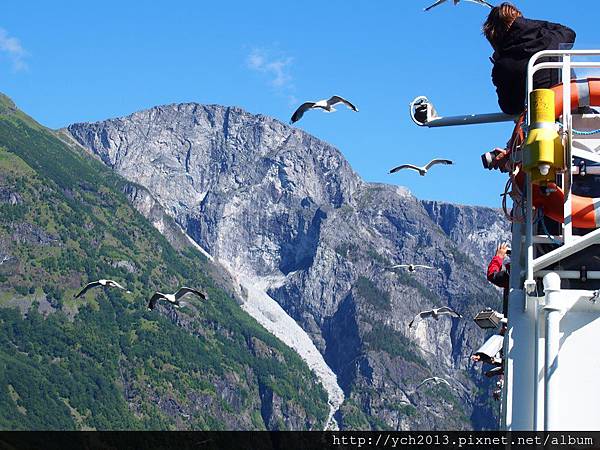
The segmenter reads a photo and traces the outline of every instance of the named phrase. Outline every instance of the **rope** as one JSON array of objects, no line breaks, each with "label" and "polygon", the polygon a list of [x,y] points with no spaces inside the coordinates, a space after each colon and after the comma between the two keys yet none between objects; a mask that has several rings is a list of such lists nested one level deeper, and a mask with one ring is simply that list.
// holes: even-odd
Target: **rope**
[{"label": "rope", "polygon": [[600,133],[600,129],[592,130],[588,131],[584,131],[578,130],[573,129],[572,132],[577,135],[591,135],[595,134]]},{"label": "rope", "polygon": [[559,245],[563,244],[554,237],[556,236],[551,235],[548,231],[545,223],[543,211],[543,208],[539,208],[539,212],[541,212],[541,217],[539,221],[539,223],[541,223],[543,230],[546,236],[552,240],[553,244]]},{"label": "rope", "polygon": [[[600,133],[600,129],[590,130],[589,131],[572,129],[573,134],[580,135],[591,135],[595,134]],[[564,125],[562,123],[557,121],[555,123],[560,126],[559,127],[564,129]]]}]

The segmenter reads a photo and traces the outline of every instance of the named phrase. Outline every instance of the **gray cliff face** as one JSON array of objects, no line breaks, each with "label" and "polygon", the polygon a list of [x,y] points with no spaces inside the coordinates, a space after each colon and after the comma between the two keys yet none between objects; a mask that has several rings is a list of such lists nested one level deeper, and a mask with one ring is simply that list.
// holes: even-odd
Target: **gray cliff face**
[{"label": "gray cliff face", "polygon": [[473,258],[477,264],[486,265],[494,254],[499,242],[510,242],[511,236],[507,221],[503,213],[500,209],[466,206],[433,201],[421,201],[424,207],[433,221],[438,224],[447,235],[466,253]]},{"label": "gray cliff face", "polygon": [[[493,427],[493,416],[484,396],[476,396],[479,369],[469,365],[468,355],[482,342],[483,334],[470,319],[482,306],[498,306],[499,294],[485,281],[485,263],[499,234],[506,239],[506,224],[497,210],[418,201],[405,188],[362,182],[337,149],[303,132],[268,117],[252,115],[237,108],[183,104],[158,107],[123,118],[90,124],[73,124],[67,129],[73,138],[121,175],[149,191],[137,194],[138,210],[149,217],[160,217],[159,208],[172,218],[203,248],[235,271],[258,280],[268,280],[267,291],[309,334],[335,373],[347,399],[338,412],[338,422],[343,428],[434,429]],[[424,322],[411,329],[407,325],[419,310],[449,304],[463,314],[467,320]],[[405,262],[424,263],[440,268],[410,274],[385,270],[391,264]],[[454,388],[430,387],[414,390],[421,380],[434,374],[453,378]],[[136,193],[128,193],[135,205]],[[263,396],[273,395],[264,389]]]}]

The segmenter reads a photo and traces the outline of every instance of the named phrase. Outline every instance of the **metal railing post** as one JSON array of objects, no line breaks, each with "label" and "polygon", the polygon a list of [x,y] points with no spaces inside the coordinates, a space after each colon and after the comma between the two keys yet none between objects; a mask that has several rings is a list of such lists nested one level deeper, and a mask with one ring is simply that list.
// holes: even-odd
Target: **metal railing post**
[{"label": "metal railing post", "polygon": [[572,233],[572,200],[571,192],[572,176],[571,172],[572,168],[572,162],[570,144],[571,123],[571,58],[569,54],[564,54],[562,60],[562,75],[563,97],[563,112],[562,116],[563,130],[566,133],[563,139],[565,154],[566,172],[562,175],[563,181],[564,200],[563,211],[563,244],[567,244],[571,241]]}]

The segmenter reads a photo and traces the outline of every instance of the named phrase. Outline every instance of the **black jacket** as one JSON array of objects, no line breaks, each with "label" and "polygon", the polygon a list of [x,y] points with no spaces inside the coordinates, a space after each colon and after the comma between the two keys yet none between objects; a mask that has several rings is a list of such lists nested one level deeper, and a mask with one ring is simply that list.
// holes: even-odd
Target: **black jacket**
[{"label": "black jacket", "polygon": [[[519,17],[513,23],[496,50],[492,58],[494,65],[492,71],[492,80],[497,89],[498,100],[501,110],[508,114],[519,114],[524,110],[525,105],[527,66],[529,60],[537,51],[546,50],[571,49],[576,37],[574,30],[562,25],[544,21],[532,20]],[[559,82],[559,69],[547,69],[537,72],[534,78],[534,88],[549,88]]]}]

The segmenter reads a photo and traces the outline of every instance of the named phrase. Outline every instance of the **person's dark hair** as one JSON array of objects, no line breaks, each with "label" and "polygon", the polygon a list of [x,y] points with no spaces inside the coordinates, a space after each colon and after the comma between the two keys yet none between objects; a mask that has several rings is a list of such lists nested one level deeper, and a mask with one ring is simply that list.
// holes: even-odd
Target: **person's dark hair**
[{"label": "person's dark hair", "polygon": [[498,45],[516,18],[522,16],[522,14],[518,8],[509,2],[504,2],[501,4],[493,8],[492,9],[483,25],[483,33],[494,49],[496,49]]}]

